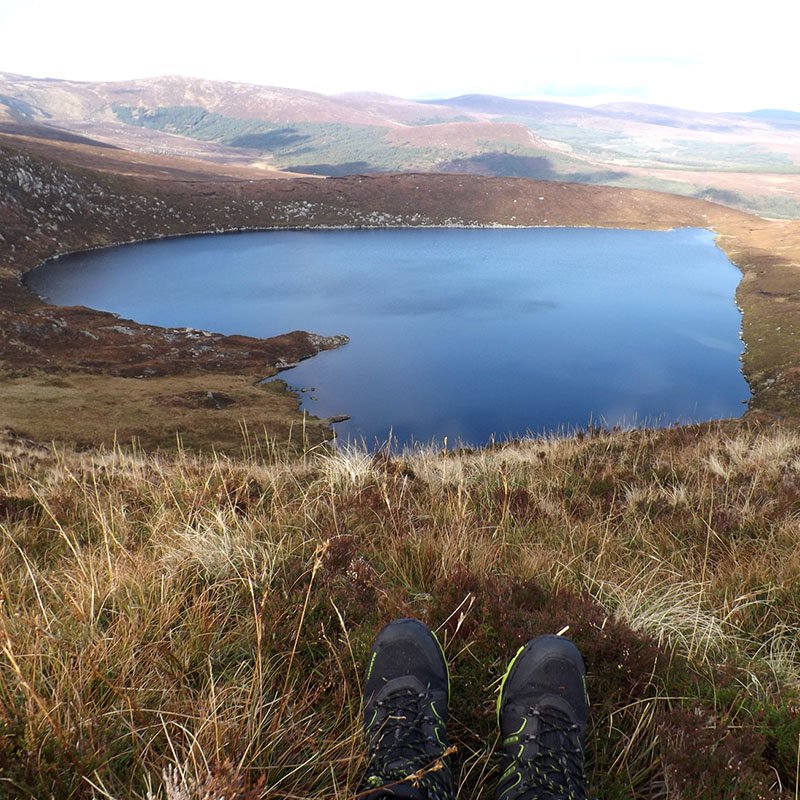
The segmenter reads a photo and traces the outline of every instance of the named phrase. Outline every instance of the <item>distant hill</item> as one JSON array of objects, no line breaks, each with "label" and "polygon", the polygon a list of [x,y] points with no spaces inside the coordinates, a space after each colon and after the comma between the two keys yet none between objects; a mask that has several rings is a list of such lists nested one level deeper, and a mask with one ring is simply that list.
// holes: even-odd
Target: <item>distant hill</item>
[{"label": "distant hill", "polygon": [[778,129],[786,129],[795,130],[800,127],[800,112],[775,109],[763,109],[747,113],[747,116],[768,124],[772,127]]},{"label": "distant hill", "polygon": [[508,176],[653,189],[709,199],[771,217],[800,217],[800,113],[777,110],[719,114],[635,103],[613,103],[590,108],[554,102],[472,94],[423,102],[368,92],[328,95],[292,89],[170,76],[120,82],[85,82],[33,78],[0,72],[0,123],[7,125],[40,125],[39,136],[81,136],[140,153],[189,157],[224,165],[327,176],[387,172],[437,172]]},{"label": "distant hill", "polygon": [[581,114],[592,113],[592,109],[549,101],[540,101],[513,99],[498,96],[481,94],[468,94],[446,99],[433,100],[424,102],[434,105],[446,106],[452,108],[468,110],[479,114],[539,117],[551,114],[562,116],[573,114]]}]

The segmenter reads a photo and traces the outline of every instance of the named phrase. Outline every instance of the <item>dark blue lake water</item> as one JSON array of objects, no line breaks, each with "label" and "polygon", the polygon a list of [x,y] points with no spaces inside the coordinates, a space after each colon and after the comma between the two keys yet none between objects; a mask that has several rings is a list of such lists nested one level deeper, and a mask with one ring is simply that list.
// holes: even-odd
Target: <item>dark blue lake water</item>
[{"label": "dark blue lake water", "polygon": [[352,337],[348,346],[318,355],[281,376],[302,392],[303,407],[317,416],[350,415],[352,419],[336,426],[340,437],[362,437],[371,445],[392,435],[402,443],[447,439],[478,444],[495,438],[597,424],[660,425],[742,415],[750,392],[741,372],[740,314],[733,301],[740,273],[714,244],[711,232],[692,228],[665,232],[587,229],[397,229],[341,231],[282,231],[163,240],[86,253],[51,263],[29,275],[29,286],[55,304],[92,306],[143,322],[265,337],[297,329]]}]

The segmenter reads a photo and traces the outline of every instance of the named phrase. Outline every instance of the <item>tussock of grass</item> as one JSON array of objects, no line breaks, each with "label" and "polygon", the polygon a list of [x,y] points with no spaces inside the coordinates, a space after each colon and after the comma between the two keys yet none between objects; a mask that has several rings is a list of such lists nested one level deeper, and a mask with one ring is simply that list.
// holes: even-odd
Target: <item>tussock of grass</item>
[{"label": "tussock of grass", "polygon": [[334,451],[322,451],[316,454],[315,464],[328,481],[332,492],[353,490],[358,489],[366,485],[376,477],[374,460],[369,453],[352,445],[348,445]]},{"label": "tussock of grass", "polygon": [[651,575],[643,580],[629,578],[624,585],[601,583],[594,595],[604,606],[611,609],[617,617],[627,623],[635,630],[652,635],[662,645],[666,643],[692,656],[708,659],[735,645],[739,631],[729,620],[736,610],[726,613],[709,607],[703,602],[704,586],[691,582],[683,582],[679,576],[655,577]]},{"label": "tussock of grass", "polygon": [[0,796],[79,798],[345,798],[353,795],[364,767],[360,720],[360,679],[371,640],[383,623],[399,615],[417,615],[438,630],[450,660],[454,690],[451,726],[462,798],[492,797],[495,777],[493,695],[508,658],[528,637],[565,628],[585,654],[592,707],[590,776],[594,792],[608,798],[795,796],[800,678],[796,633],[800,616],[800,434],[779,429],[763,431],[713,426],[655,431],[604,431],[449,453],[428,449],[377,456],[355,449],[279,457],[277,449],[247,446],[241,459],[118,449],[84,452],[48,450],[5,434],[0,446]]}]

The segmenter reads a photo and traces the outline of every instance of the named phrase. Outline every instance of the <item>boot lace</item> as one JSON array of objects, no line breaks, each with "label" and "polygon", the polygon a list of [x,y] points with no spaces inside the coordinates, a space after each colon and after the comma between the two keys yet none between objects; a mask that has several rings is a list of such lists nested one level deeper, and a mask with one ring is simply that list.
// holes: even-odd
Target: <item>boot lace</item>
[{"label": "boot lace", "polygon": [[[418,693],[406,687],[392,692],[376,703],[378,714],[375,722],[369,733],[369,766],[367,784],[374,787],[406,779],[414,773],[432,765],[443,752],[445,745],[442,739],[444,728],[440,719],[435,715],[431,695]],[[452,797],[449,778],[449,768],[445,766],[428,770],[411,784],[424,789],[431,800],[438,800]]]},{"label": "boot lace", "polygon": [[573,722],[567,714],[555,708],[530,708],[528,712],[534,722],[531,732],[519,736],[522,743],[538,742],[539,746],[533,758],[528,760],[515,760],[513,772],[510,768],[507,773],[520,775],[520,779],[512,784],[498,797],[507,800],[587,800],[586,780],[583,768],[583,751],[579,726]]}]

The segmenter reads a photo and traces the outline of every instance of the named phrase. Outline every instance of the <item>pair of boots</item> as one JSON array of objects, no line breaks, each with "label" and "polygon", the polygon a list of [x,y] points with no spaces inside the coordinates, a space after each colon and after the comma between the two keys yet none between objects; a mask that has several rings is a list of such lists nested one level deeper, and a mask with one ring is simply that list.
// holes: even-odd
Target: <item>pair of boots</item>
[{"label": "pair of boots", "polygon": [[[406,800],[452,800],[455,796],[446,735],[450,688],[449,673],[443,651],[433,632],[416,619],[399,619],[386,626],[378,635],[371,651],[364,687],[364,727],[369,753],[369,768],[359,800],[384,800],[391,797]],[[497,788],[497,800],[584,800],[587,796],[584,769],[584,751],[588,712],[583,659],[571,641],[549,634],[530,641],[514,656],[503,678],[497,704],[498,721],[502,738],[503,771]]]}]

